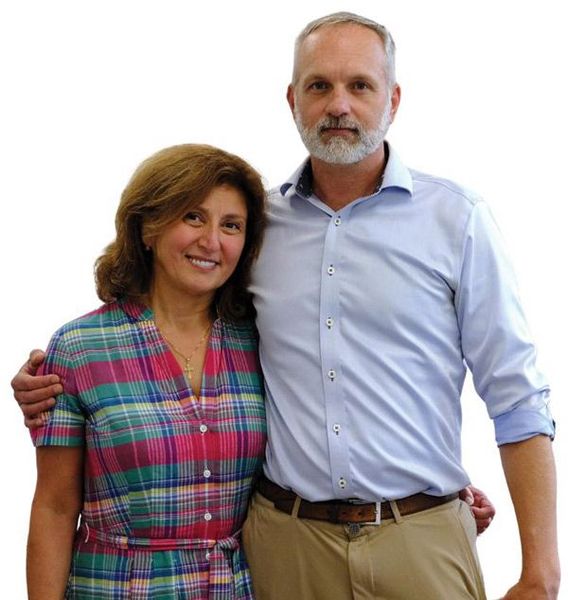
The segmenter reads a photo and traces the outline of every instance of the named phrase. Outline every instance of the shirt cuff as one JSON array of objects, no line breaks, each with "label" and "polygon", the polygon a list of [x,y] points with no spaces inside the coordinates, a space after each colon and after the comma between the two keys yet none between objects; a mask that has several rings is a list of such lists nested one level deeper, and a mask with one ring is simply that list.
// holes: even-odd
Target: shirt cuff
[{"label": "shirt cuff", "polygon": [[540,407],[519,407],[498,416],[494,418],[495,438],[498,446],[505,444],[522,441],[538,435],[545,435],[553,439],[555,435],[555,423],[546,404],[544,404]]}]

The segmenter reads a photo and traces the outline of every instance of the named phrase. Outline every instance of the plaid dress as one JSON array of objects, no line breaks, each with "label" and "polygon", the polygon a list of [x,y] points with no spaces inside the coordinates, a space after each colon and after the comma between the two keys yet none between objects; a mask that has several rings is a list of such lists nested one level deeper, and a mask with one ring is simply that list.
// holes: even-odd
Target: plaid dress
[{"label": "plaid dress", "polygon": [[200,398],[194,398],[180,367],[156,327],[151,310],[135,303],[111,303],[60,328],[50,342],[43,372],[61,375],[65,391],[60,395],[46,425],[32,432],[35,446],[85,446],[83,510],[75,544],[66,598],[88,599],[228,599],[253,598],[248,569],[239,542],[239,534],[247,509],[253,479],[262,467],[266,434],[262,379],[259,371],[256,337],[252,325],[233,325],[218,319],[213,326],[206,354]]}]

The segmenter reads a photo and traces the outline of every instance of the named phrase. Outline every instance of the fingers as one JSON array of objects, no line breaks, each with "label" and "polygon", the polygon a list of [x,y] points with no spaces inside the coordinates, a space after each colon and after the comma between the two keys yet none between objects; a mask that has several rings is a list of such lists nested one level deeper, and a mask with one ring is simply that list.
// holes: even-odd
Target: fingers
[{"label": "fingers", "polygon": [[493,519],[496,511],[492,505],[487,505],[489,506],[484,506],[480,507],[476,506],[472,506],[471,509],[472,513],[476,519]]},{"label": "fingers", "polygon": [[27,374],[24,370],[20,370],[16,376],[12,380],[11,385],[15,393],[16,394],[33,390],[50,387],[60,383],[60,378],[56,375],[44,375],[40,376]]},{"label": "fingers", "polygon": [[459,494],[459,498],[466,503],[471,506],[474,504],[474,495],[472,490],[472,486],[468,486],[460,491]]},{"label": "fingers", "polygon": [[29,374],[34,374],[37,369],[43,362],[45,358],[45,354],[42,350],[38,349],[34,349],[30,352],[28,360],[26,364],[33,369],[33,373],[31,372]]},{"label": "fingers", "polygon": [[25,417],[24,422],[25,426],[31,430],[35,429],[43,425],[47,422],[48,415],[45,411],[39,415],[33,418]]},{"label": "fingers", "polygon": [[481,534],[488,528],[492,521],[492,519],[478,520],[476,518],[476,523],[477,535]]},{"label": "fingers", "polygon": [[37,401],[62,392],[63,390],[60,379],[57,375],[44,375],[40,376],[24,374],[21,370],[12,381],[12,387],[15,393],[15,396],[18,401],[31,402]]},{"label": "fingers", "polygon": [[16,394],[21,391],[26,391],[48,386],[60,382],[58,375],[48,375],[37,377],[36,374],[38,368],[42,363],[45,357],[43,351],[39,350],[32,350],[29,359],[20,369],[11,382],[12,388]]},{"label": "fingers", "polygon": [[56,401],[54,397],[48,397],[47,399],[43,399],[40,401],[30,401],[30,403],[20,403],[20,409],[24,415],[25,419],[34,419],[38,417],[43,413],[49,411],[55,405]]},{"label": "fingers", "polygon": [[491,523],[495,515],[496,511],[492,504],[484,497],[482,498],[487,502],[482,506],[472,506],[471,510],[476,522],[477,534],[479,535],[487,529]]}]

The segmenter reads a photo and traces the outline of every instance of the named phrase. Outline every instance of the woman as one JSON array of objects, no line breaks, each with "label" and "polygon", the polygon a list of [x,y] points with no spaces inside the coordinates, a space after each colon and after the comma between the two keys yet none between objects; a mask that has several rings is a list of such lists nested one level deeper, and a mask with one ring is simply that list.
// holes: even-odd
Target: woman
[{"label": "woman", "polygon": [[264,227],[264,192],[260,176],[243,160],[211,146],[179,145],[158,152],[140,165],[123,193],[116,217],[116,239],[95,263],[97,292],[104,306],[61,327],[51,340],[43,372],[59,374],[65,389],[43,426],[31,432],[37,449],[37,484],[32,509],[28,548],[28,586],[30,599],[91,598],[252,598],[250,576],[238,541],[252,482],[261,467],[266,433],[261,376],[257,361],[255,333],[250,321],[252,309],[246,290],[250,268],[259,251]]}]

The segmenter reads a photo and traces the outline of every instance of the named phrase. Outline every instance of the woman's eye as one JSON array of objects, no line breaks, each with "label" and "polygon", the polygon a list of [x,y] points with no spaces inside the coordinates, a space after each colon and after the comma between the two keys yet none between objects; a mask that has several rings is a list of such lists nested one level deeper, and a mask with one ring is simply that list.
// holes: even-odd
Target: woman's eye
[{"label": "woman's eye", "polygon": [[184,221],[192,223],[199,222],[201,221],[201,217],[198,213],[192,212],[188,212],[184,217]]},{"label": "woman's eye", "polygon": [[227,229],[231,231],[238,232],[242,230],[243,226],[241,223],[237,222],[228,222],[223,226]]}]

